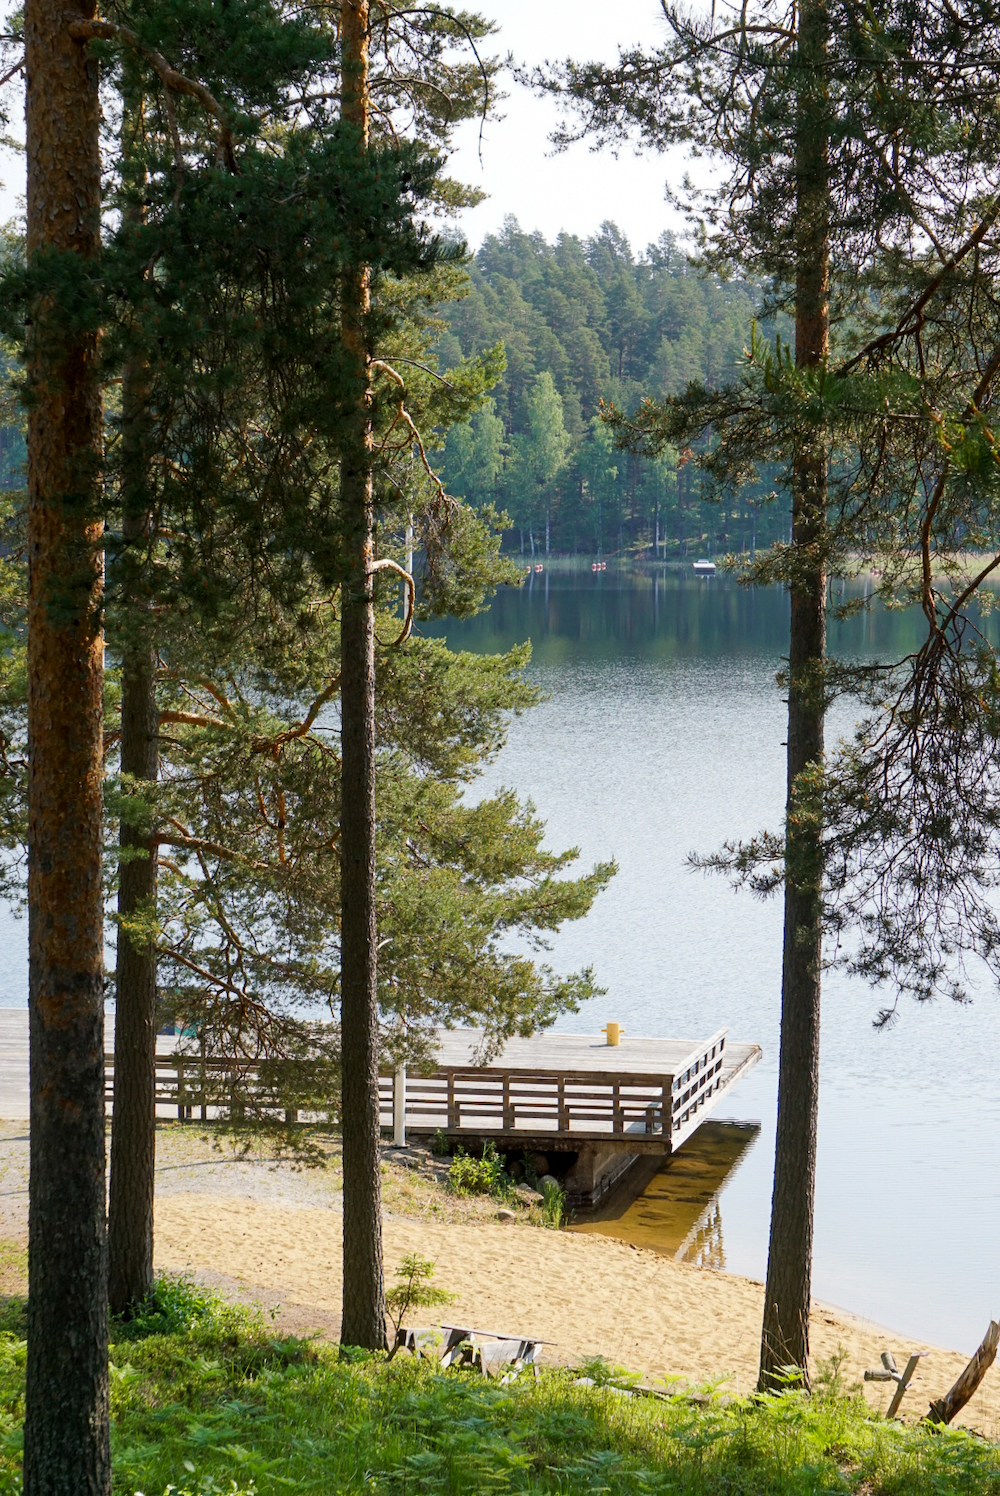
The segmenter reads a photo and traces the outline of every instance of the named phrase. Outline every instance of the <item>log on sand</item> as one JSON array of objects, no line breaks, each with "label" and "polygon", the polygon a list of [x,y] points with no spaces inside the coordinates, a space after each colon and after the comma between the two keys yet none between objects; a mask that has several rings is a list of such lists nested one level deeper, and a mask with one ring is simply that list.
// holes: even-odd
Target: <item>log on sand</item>
[{"label": "log on sand", "polygon": [[986,1373],[995,1360],[1000,1339],[1000,1324],[992,1320],[981,1344],[951,1389],[943,1397],[932,1402],[925,1421],[943,1425],[948,1424],[973,1396]]}]

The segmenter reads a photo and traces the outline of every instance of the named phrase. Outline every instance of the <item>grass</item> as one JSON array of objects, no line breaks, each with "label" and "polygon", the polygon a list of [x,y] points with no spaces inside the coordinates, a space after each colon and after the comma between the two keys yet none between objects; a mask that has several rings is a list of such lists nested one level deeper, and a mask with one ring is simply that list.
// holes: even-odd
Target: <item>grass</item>
[{"label": "grass", "polygon": [[[834,1372],[810,1400],[794,1392],[775,1398],[730,1400],[709,1388],[699,1400],[627,1395],[627,1379],[600,1363],[587,1366],[590,1385],[575,1384],[576,1373],[555,1371],[502,1386],[461,1371],[442,1374],[407,1357],[338,1359],[335,1347],[277,1338],[262,1316],[186,1285],[167,1282],[145,1318],[114,1330],[112,1353],[113,1449],[116,1493],[183,1496],[335,1496],[349,1491],[414,1496],[421,1493],[566,1492],[613,1496],[840,1496],[934,1496],[1000,1493],[1000,1449],[965,1432],[887,1425],[856,1395],[843,1395]],[[19,1492],[24,1346],[15,1333],[0,1335],[0,1493]]]}]

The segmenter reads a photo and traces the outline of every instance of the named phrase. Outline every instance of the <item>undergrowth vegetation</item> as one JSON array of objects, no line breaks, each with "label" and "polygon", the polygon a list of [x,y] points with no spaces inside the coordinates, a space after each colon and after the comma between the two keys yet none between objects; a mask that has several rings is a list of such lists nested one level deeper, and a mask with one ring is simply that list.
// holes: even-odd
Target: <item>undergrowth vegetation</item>
[{"label": "undergrowth vegetation", "polygon": [[501,1200],[510,1198],[513,1192],[514,1182],[505,1169],[504,1161],[497,1151],[495,1143],[488,1141],[480,1156],[469,1155],[460,1145],[456,1150],[449,1172],[449,1188],[456,1194],[487,1194]]},{"label": "undergrowth vegetation", "polygon": [[[182,1284],[162,1283],[148,1314],[113,1330],[113,1444],[116,1493],[184,1496],[333,1496],[352,1491],[402,1496],[424,1493],[564,1492],[635,1496],[669,1493],[688,1496],[941,1496],[945,1493],[1000,1494],[1000,1449],[964,1432],[890,1425],[870,1413],[859,1396],[844,1396],[830,1384],[810,1399],[796,1392],[765,1399],[728,1400],[712,1388],[696,1403],[687,1396],[662,1399],[630,1394],[628,1379],[602,1363],[589,1363],[583,1385],[577,1372],[550,1371],[503,1386],[466,1372],[441,1373],[406,1356],[338,1359],[336,1347],[279,1337],[261,1315]],[[25,1345],[10,1330],[0,1335],[0,1493],[19,1493]]]},{"label": "undergrowth vegetation", "polygon": [[[516,1180],[507,1172],[503,1158],[498,1152],[494,1142],[488,1140],[480,1155],[470,1155],[460,1146],[456,1149],[448,1174],[448,1185],[451,1193],[460,1197],[477,1194],[488,1195],[501,1202],[512,1204],[517,1202]],[[533,1205],[529,1219],[532,1223],[558,1228],[566,1222],[569,1214],[564,1190],[554,1178],[543,1178],[540,1182],[537,1204]]]}]

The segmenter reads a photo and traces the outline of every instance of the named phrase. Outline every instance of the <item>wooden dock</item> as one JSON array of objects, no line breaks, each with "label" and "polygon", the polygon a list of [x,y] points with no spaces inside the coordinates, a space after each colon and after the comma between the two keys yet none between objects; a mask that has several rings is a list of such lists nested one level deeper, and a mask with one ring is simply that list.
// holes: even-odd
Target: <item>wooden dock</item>
[{"label": "wooden dock", "polygon": [[[469,1028],[437,1031],[437,1066],[429,1074],[386,1074],[380,1077],[381,1124],[387,1133],[425,1139],[441,1133],[451,1147],[480,1148],[491,1140],[504,1153],[527,1151],[575,1155],[564,1181],[572,1204],[591,1204],[600,1199],[641,1154],[667,1156],[685,1143],[761,1058],[758,1045],[730,1042],[725,1029],[698,1041],[623,1037],[619,1047],[609,1046],[601,1036],[549,1032],[508,1042],[499,1056],[483,1065],[475,1063],[483,1032]],[[157,1044],[157,1115],[186,1121],[218,1119],[251,1090],[264,1109],[278,1110],[253,1062],[199,1056],[194,1042],[161,1034]],[[0,1010],[0,1116],[10,1119],[27,1117],[27,1010]],[[109,1109],[113,1082],[113,1017],[109,1013],[106,1082]]]},{"label": "wooden dock", "polygon": [[616,1048],[599,1036],[547,1032],[528,1039],[510,1039],[499,1056],[483,1064],[475,1063],[483,1035],[476,1029],[438,1030],[437,1068],[427,1075],[387,1074],[379,1078],[382,1127],[412,1138],[440,1135],[452,1146],[481,1147],[491,1139],[501,1151],[530,1150],[578,1154],[568,1177],[571,1202],[594,1204],[641,1154],[667,1155],[681,1146],[762,1057],[759,1045],[729,1042],[725,1028],[699,1041],[624,1037]]},{"label": "wooden dock", "polygon": [[547,1032],[528,1039],[510,1039],[501,1055],[481,1066],[473,1063],[483,1034],[473,1028],[438,1031],[438,1066],[430,1075],[384,1075],[380,1081],[383,1126],[392,1128],[399,1087],[404,1087],[406,1133],[424,1137],[439,1132],[456,1141],[468,1135],[493,1137],[499,1145],[523,1145],[527,1139],[539,1139],[548,1145],[573,1147],[582,1142],[619,1142],[637,1151],[665,1152],[680,1147],[761,1057],[757,1045],[728,1042],[725,1028],[702,1041],[626,1038],[615,1048],[600,1037]]}]

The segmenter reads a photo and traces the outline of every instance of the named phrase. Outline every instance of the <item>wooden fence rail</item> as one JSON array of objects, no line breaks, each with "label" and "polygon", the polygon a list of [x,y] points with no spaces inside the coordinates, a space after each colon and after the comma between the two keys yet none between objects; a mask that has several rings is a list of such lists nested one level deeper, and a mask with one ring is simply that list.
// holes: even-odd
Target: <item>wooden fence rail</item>
[{"label": "wooden fence rail", "polygon": [[380,1077],[380,1108],[383,1126],[392,1126],[397,1087],[404,1085],[406,1130],[419,1133],[568,1133],[593,1139],[642,1135],[672,1144],[693,1131],[698,1114],[723,1083],[725,1029],[692,1052],[678,1073],[657,1075],[632,1071],[551,1070],[463,1066],[442,1067],[427,1075],[388,1075]]},{"label": "wooden fence rail", "polygon": [[[223,1116],[239,1116],[250,1102],[255,1110],[283,1115],[287,1122],[297,1121],[295,1110],[287,1108],[283,1097],[261,1078],[259,1063],[252,1061],[200,1056],[197,1052],[184,1055],[156,1055],[155,1099],[158,1111],[165,1109],[182,1121],[218,1119]],[[114,1054],[105,1054],[105,1105],[110,1110],[113,1100]]]},{"label": "wooden fence rail", "polygon": [[[453,1066],[403,1078],[407,1130],[417,1133],[571,1134],[592,1139],[642,1136],[676,1146],[695,1129],[699,1113],[723,1084],[726,1033],[723,1029],[685,1057],[683,1068],[671,1074],[653,1074],[624,1070],[543,1069]],[[249,1104],[259,1111],[283,1114],[288,1122],[298,1120],[295,1109],[286,1109],[280,1090],[258,1062],[200,1055],[196,1052],[156,1056],[156,1106],[185,1121],[237,1114]],[[398,1074],[379,1077],[381,1124],[392,1127],[394,1093],[402,1078]],[[106,1101],[112,1103],[114,1055],[105,1056]]]}]

